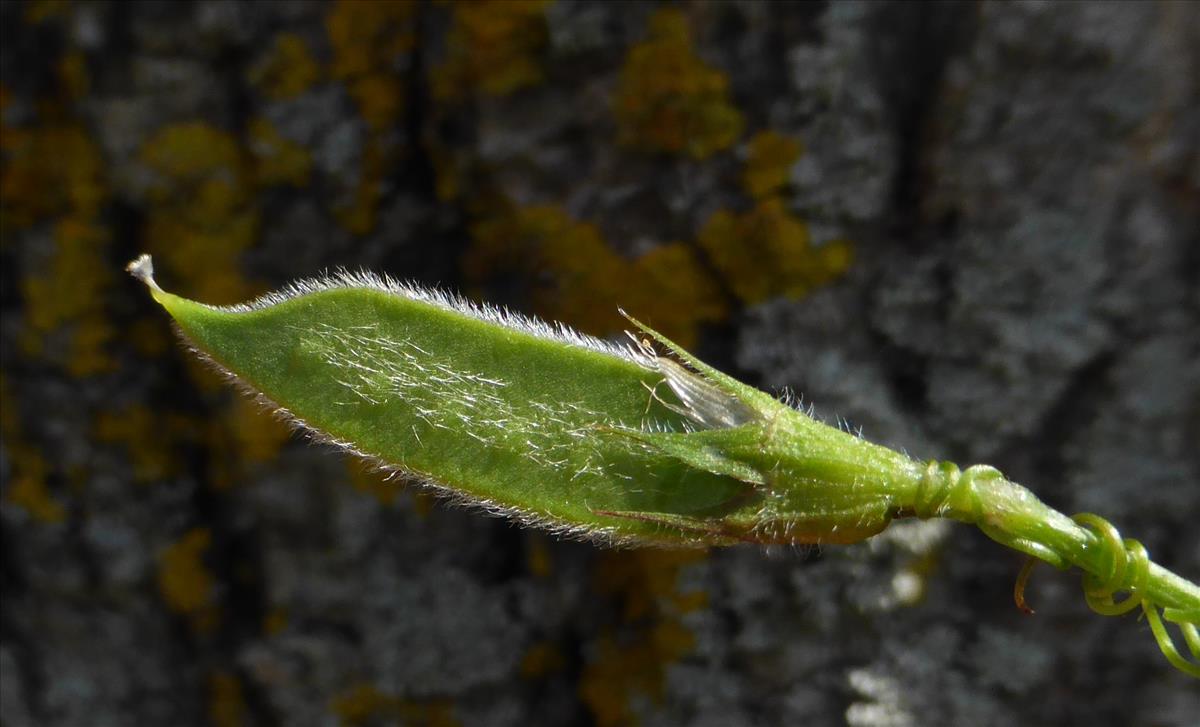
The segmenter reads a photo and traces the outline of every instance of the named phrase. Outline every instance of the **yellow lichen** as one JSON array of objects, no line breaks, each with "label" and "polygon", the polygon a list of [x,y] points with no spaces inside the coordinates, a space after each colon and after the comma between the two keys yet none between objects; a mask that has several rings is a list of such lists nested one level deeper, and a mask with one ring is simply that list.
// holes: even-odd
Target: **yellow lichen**
[{"label": "yellow lichen", "polygon": [[[478,251],[489,249],[502,256],[509,254],[500,251],[511,245],[528,256],[520,256],[520,262],[530,266],[531,278],[546,281],[533,292],[534,308],[547,317],[568,321],[585,330],[595,332],[611,329],[616,321],[612,307],[599,304],[615,281],[620,280],[624,262],[608,249],[595,225],[575,221],[558,208],[547,206],[523,208],[511,218],[498,220],[499,224],[484,222],[473,229]],[[478,273],[477,265],[467,273]]]},{"label": "yellow lichen", "polygon": [[704,558],[703,552],[646,550],[605,553],[597,564],[594,587],[601,595],[617,601],[621,608],[623,624],[617,628],[608,628],[600,637],[595,654],[589,659],[580,681],[580,693],[599,727],[613,727],[634,722],[629,700],[637,694],[659,702],[664,697],[666,668],[693,650],[694,638],[681,621],[682,615],[706,606],[707,598],[703,592],[678,592],[677,583],[681,569]]},{"label": "yellow lichen", "polygon": [[345,690],[334,698],[330,706],[333,713],[339,717],[342,725],[359,725],[365,722],[377,713],[386,711],[398,700],[381,692],[373,686],[368,684],[361,684]]},{"label": "yellow lichen", "polygon": [[401,55],[412,49],[415,39],[413,23],[418,4],[416,0],[338,0],[326,19],[326,30],[334,51],[331,73],[338,78],[349,78],[365,75],[387,67]]},{"label": "yellow lichen", "polygon": [[362,157],[362,168],[350,203],[335,208],[334,213],[344,228],[355,234],[361,235],[369,233],[374,227],[376,211],[382,192],[382,180],[390,160],[391,154],[376,137],[368,138]]},{"label": "yellow lichen", "polygon": [[204,562],[204,557],[211,545],[211,531],[206,528],[196,528],[189,531],[179,540],[167,547],[160,556],[158,567],[158,585],[160,593],[168,608],[175,613],[188,617],[196,631],[209,631],[216,625],[217,613],[214,603],[215,579]]},{"label": "yellow lichen", "polygon": [[800,142],[792,138],[773,131],[764,131],[755,135],[749,142],[749,152],[742,179],[744,188],[751,197],[759,199],[781,192],[788,184],[791,167],[803,153],[803,147]]},{"label": "yellow lichen", "polygon": [[40,452],[27,446],[11,441],[6,435],[6,443],[8,447],[13,469],[12,477],[4,496],[6,501],[23,509],[36,521],[50,524],[63,522],[66,516],[65,507],[51,495],[46,483],[48,473],[46,463]]},{"label": "yellow lichen", "polygon": [[264,617],[262,627],[264,634],[268,636],[273,636],[282,633],[287,627],[289,621],[287,609],[280,607],[275,607],[268,612]]},{"label": "yellow lichen", "polygon": [[247,723],[248,712],[240,681],[233,673],[218,671],[209,676],[209,717],[211,724],[217,727],[238,727]]},{"label": "yellow lichen", "polygon": [[673,613],[683,613],[703,606],[691,594],[678,592],[677,585],[679,573],[685,567],[705,560],[705,552],[696,550],[640,550],[636,551],[611,551],[603,553],[595,571],[594,586],[598,592],[606,596],[619,598],[624,603],[623,616],[627,621],[636,621],[663,610]]},{"label": "yellow lichen", "polygon": [[273,185],[288,184],[299,187],[308,186],[312,164],[311,155],[307,149],[283,137],[269,121],[263,118],[258,118],[251,122],[249,129],[249,150],[255,161],[254,171],[258,185]]},{"label": "yellow lichen", "polygon": [[333,206],[335,215],[344,228],[355,234],[366,234],[374,228],[376,211],[382,192],[382,180],[398,153],[393,133],[403,113],[406,81],[402,74],[403,56],[412,50],[415,40],[415,17],[418,5],[414,0],[339,0],[326,17],[326,29],[333,51],[330,75],[345,84],[370,132],[364,146],[358,180],[347,201],[342,194]]},{"label": "yellow lichen", "polygon": [[552,642],[543,641],[535,644],[528,649],[522,659],[520,666],[521,676],[526,679],[538,679],[555,672],[561,671],[565,665],[565,658],[560,648]]},{"label": "yellow lichen", "polygon": [[693,346],[698,339],[698,326],[703,323],[724,320],[728,314],[726,296],[708,272],[700,265],[691,249],[681,242],[673,242],[654,249],[635,260],[627,280],[633,287],[624,290],[615,287],[611,300],[631,311],[638,311],[637,316],[685,347]]},{"label": "yellow lichen", "polygon": [[121,411],[103,411],[98,414],[95,426],[95,437],[98,442],[120,444],[124,446],[132,464],[134,479],[140,483],[148,483],[163,479],[176,471],[176,460],[173,448],[174,433],[166,422],[144,405],[136,405]]},{"label": "yellow lichen", "polygon": [[69,0],[33,0],[25,5],[24,16],[25,21],[30,24],[38,24],[50,19],[63,17],[69,13],[71,4]]},{"label": "yellow lichen", "polygon": [[516,273],[531,283],[533,309],[540,315],[568,323],[590,333],[601,335],[622,331],[626,324],[616,311],[622,305],[685,347],[695,342],[697,324],[720,319],[726,312],[720,290],[682,243],[666,244],[631,262],[609,249],[596,226],[575,220],[556,206],[534,206],[512,209],[483,218],[471,228],[474,243],[462,260],[467,279],[480,284],[499,274]]},{"label": "yellow lichen", "polygon": [[190,296],[216,303],[233,303],[248,300],[256,290],[240,273],[239,257],[258,237],[260,219],[246,162],[235,139],[229,134],[199,121],[167,126],[149,139],[141,149],[141,161],[156,176],[150,188],[151,205],[146,226],[146,246],[178,282],[181,291]]},{"label": "yellow lichen", "polygon": [[454,100],[476,90],[495,96],[502,96],[541,82],[544,77],[540,55],[548,39],[544,10],[549,0],[480,0],[475,2],[459,2],[453,4],[453,20],[446,41],[448,59],[433,71],[431,84],[435,98],[442,100]]},{"label": "yellow lichen", "polygon": [[[54,348],[52,358],[75,376],[84,376],[111,370],[114,365],[105,348],[114,334],[108,316],[100,304],[113,280],[105,254],[109,236],[101,217],[108,195],[104,174],[104,161],[99,150],[80,124],[60,119],[44,126],[25,128],[5,126],[0,134],[0,228],[26,228],[52,218],[53,248],[34,263],[32,272],[21,280],[26,324],[19,341],[25,355],[42,356],[52,352],[45,347],[49,336],[62,329],[68,333],[67,346]],[[47,114],[57,118],[62,114],[49,104]]]},{"label": "yellow lichen", "polygon": [[0,151],[4,159],[0,196],[5,226],[26,227],[48,217],[68,213],[81,217],[91,217],[97,214],[107,199],[103,159],[98,148],[81,124],[62,118],[64,114],[54,103],[43,104],[43,110],[50,120],[46,125],[29,128],[5,125],[0,136]]},{"label": "yellow lichen", "polygon": [[270,416],[265,416],[262,407],[247,397],[239,397],[235,397],[224,418],[227,427],[232,437],[239,459],[248,463],[274,461],[282,447],[291,437],[286,425]]},{"label": "yellow lichen", "polygon": [[90,86],[90,76],[87,69],[87,61],[82,51],[76,49],[69,52],[59,61],[57,70],[60,84],[67,96],[73,100],[82,99],[87,93]]},{"label": "yellow lichen", "polygon": [[326,18],[326,28],[333,50],[333,58],[330,73],[333,78],[344,81],[352,98],[356,101],[363,117],[374,130],[384,129],[395,124],[403,107],[403,86],[397,70],[398,59],[414,47],[414,17],[418,4],[412,0],[339,0]]},{"label": "yellow lichen", "polygon": [[391,507],[397,504],[401,495],[405,495],[409,499],[414,513],[419,517],[425,518],[434,510],[437,500],[436,496],[415,487],[406,487],[403,479],[391,476],[386,471],[382,471],[358,458],[346,458],[345,463],[350,485],[354,490],[374,498],[384,507]]},{"label": "yellow lichen", "polygon": [[527,568],[532,575],[539,578],[547,578],[553,573],[553,559],[548,545],[542,537],[535,535],[531,535],[526,539],[527,549],[526,554]]},{"label": "yellow lichen", "polygon": [[160,197],[172,195],[179,184],[193,184],[205,181],[214,176],[225,176],[233,183],[240,160],[240,153],[235,139],[227,133],[202,122],[188,122],[165,127],[143,146],[140,159],[152,170],[162,177],[153,188],[154,193]]},{"label": "yellow lichen", "polygon": [[[221,393],[228,391],[228,383],[221,374],[214,370],[211,365],[195,356],[180,356],[183,367],[192,383],[198,390],[214,397]],[[179,350],[177,346],[174,350]]]},{"label": "yellow lichen", "polygon": [[10,462],[11,474],[4,486],[3,498],[8,502],[25,510],[34,520],[45,523],[58,523],[65,520],[66,512],[62,504],[51,494],[47,485],[48,469],[43,453],[23,442],[20,430],[20,416],[18,405],[9,388],[7,374],[0,368],[0,435]]},{"label": "yellow lichen", "polygon": [[350,85],[350,94],[359,107],[361,115],[371,129],[377,131],[384,131],[394,126],[400,117],[404,108],[404,87],[402,79],[393,74],[373,73],[354,80]]},{"label": "yellow lichen", "polygon": [[209,421],[207,435],[207,447],[210,457],[208,480],[210,485],[219,490],[224,490],[239,482],[254,465],[274,460],[283,446],[291,437],[286,425],[270,416],[254,401],[244,396],[232,396],[219,416]]},{"label": "yellow lichen", "polygon": [[4,368],[0,367],[0,440],[11,446],[17,442],[20,436],[20,419],[17,403],[11,392],[8,381],[8,374]]},{"label": "yellow lichen", "polygon": [[442,202],[448,202],[457,198],[461,191],[463,176],[462,166],[454,151],[447,145],[434,138],[430,137],[425,144],[425,150],[430,159],[435,176],[434,183],[437,199]]},{"label": "yellow lichen", "polygon": [[375,469],[360,459],[354,458],[346,458],[346,467],[349,477],[351,486],[357,491],[372,496],[385,506],[390,506],[395,503],[400,493],[404,491],[402,484],[395,480],[389,480],[386,474]]},{"label": "yellow lichen", "polygon": [[275,38],[275,42],[269,55],[249,72],[249,80],[267,96],[277,100],[285,100],[301,95],[320,80],[322,72],[320,66],[313,57],[307,43],[294,33],[282,33]]},{"label": "yellow lichen", "polygon": [[698,241],[731,289],[746,303],[758,303],[775,296],[801,297],[815,287],[829,283],[846,271],[852,261],[852,248],[846,240],[836,240],[814,247],[806,223],[787,210],[782,198],[770,197],[760,201],[750,212],[739,215],[723,210],[716,213],[709,219],[700,233]]},{"label": "yellow lichen", "polygon": [[631,699],[638,695],[660,703],[665,695],[665,677],[667,668],[689,653],[695,646],[694,635],[677,620],[664,620],[653,624],[631,637],[619,638],[611,632],[603,634],[598,641],[596,653],[585,669],[580,681],[580,694],[600,727],[626,725],[635,721],[630,708]]},{"label": "yellow lichen", "polygon": [[333,699],[330,706],[332,712],[338,717],[341,724],[348,727],[367,724],[377,717],[411,727],[458,727],[461,723],[454,717],[452,704],[444,700],[414,701],[386,694],[370,684],[359,684],[345,690]]},{"label": "yellow lichen", "polygon": [[435,495],[419,490],[411,490],[411,500],[414,512],[420,517],[427,517],[434,509],[437,504],[437,499]]},{"label": "yellow lichen", "polygon": [[113,281],[104,251],[109,240],[107,228],[89,218],[69,214],[54,225],[54,252],[45,268],[27,276],[22,280],[27,328],[22,333],[22,350],[29,355],[43,355],[45,337],[62,328],[69,329],[71,336],[65,359],[60,361],[72,375],[83,376],[111,371],[115,365],[106,349],[115,332],[102,306],[97,303],[103,300]]},{"label": "yellow lichen", "polygon": [[142,317],[125,327],[123,334],[128,343],[141,355],[148,358],[159,358],[171,350],[171,339],[169,332],[158,318]]},{"label": "yellow lichen", "polygon": [[0,188],[0,198],[5,226],[24,228],[48,217],[71,212],[82,218],[97,214],[107,196],[103,173],[103,161],[98,149],[81,126],[70,124],[52,124],[44,127],[26,128],[5,126],[0,137],[0,150],[4,160]]},{"label": "yellow lichen", "polygon": [[685,154],[701,160],[734,144],[744,125],[742,115],[730,102],[727,75],[708,65],[694,53],[687,17],[679,9],[665,8],[657,11],[651,19],[648,39],[630,49],[623,67],[614,103],[620,143],[643,151]]}]

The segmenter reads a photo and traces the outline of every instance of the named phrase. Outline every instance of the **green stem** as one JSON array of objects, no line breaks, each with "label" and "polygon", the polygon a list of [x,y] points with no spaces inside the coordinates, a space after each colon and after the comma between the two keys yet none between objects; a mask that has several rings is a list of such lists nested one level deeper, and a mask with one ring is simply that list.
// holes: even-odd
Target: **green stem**
[{"label": "green stem", "polygon": [[1060,568],[1077,567],[1088,573],[1109,593],[1137,590],[1136,597],[1159,607],[1195,611],[1200,609],[1200,586],[1153,562],[1149,562],[1144,581],[1138,588],[1137,568],[1124,566],[1127,543],[1118,548],[1106,538],[1045,504],[1026,488],[1007,479],[991,467],[972,467],[962,472],[949,463],[931,463],[917,482],[913,494],[913,512],[921,517],[945,517],[976,525],[994,540]]}]

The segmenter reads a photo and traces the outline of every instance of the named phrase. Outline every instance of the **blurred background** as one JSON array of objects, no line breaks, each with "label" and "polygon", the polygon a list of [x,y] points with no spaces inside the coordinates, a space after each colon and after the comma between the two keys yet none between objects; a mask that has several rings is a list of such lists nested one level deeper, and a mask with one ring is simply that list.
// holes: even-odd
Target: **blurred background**
[{"label": "blurred background", "polygon": [[331,267],[366,268],[565,322],[602,337],[620,335],[619,305],[743,380],[773,391],[791,387],[823,417],[915,455],[994,464],[1064,512],[1095,511],[1146,543],[1157,562],[1200,578],[1200,3],[1170,3],[400,2],[98,2],[43,0],[2,3],[0,323],[0,721],[5,725],[572,725],[856,725],[1194,725],[1200,692],[1162,659],[1144,621],[1090,614],[1074,574],[1037,570],[1027,593],[1037,615],[1018,613],[1010,593],[1021,559],[966,526],[904,521],[860,547],[608,552],[454,509],[298,439],[195,362],[174,342],[166,317],[121,267],[140,252],[152,253],[164,286],[209,303],[235,303]]}]

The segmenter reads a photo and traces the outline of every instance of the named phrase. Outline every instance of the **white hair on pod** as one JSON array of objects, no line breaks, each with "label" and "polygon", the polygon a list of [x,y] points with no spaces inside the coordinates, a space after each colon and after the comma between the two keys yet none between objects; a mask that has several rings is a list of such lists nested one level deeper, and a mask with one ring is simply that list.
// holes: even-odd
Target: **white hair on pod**
[{"label": "white hair on pod", "polygon": [[[303,295],[338,289],[368,289],[424,303],[468,317],[521,332],[536,337],[583,348],[631,361],[647,368],[657,368],[637,347],[627,344],[618,344],[579,332],[561,323],[550,323],[534,317],[510,311],[504,308],[472,301],[460,295],[435,288],[428,288],[370,272],[338,269],[329,275],[298,280],[277,291],[267,293],[247,303],[206,307],[227,312],[245,312],[263,309]],[[126,266],[129,273],[154,289],[159,289],[153,277],[153,264],[149,255],[143,254]]]}]

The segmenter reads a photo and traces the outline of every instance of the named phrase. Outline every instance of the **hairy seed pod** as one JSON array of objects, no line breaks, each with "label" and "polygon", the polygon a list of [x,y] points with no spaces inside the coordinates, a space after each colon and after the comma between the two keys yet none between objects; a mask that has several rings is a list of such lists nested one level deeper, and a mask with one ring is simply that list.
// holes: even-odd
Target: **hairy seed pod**
[{"label": "hairy seed pod", "polygon": [[165,307],[195,350],[265,401],[281,416],[328,442],[425,483],[458,500],[562,533],[616,543],[641,542],[693,545],[747,541],[770,543],[854,542],[882,530],[898,509],[895,482],[916,483],[920,469],[907,458],[831,427],[701,364],[649,329],[643,330],[684,362],[657,355],[651,345],[615,345],[567,329],[368,274],[341,273],[325,279],[304,281],[245,305],[215,308],[162,291],[153,278],[151,260],[143,255],[128,268]]},{"label": "hairy seed pod", "polygon": [[[245,305],[218,308],[168,294],[154,281],[151,259],[143,255],[128,267],[175,320],[182,335],[205,358],[298,427],[382,467],[411,477],[455,499],[564,534],[611,544],[714,545],[738,543],[854,543],[882,531],[895,517],[949,518],[975,525],[999,543],[1060,568],[1081,567],[1087,603],[1098,613],[1117,616],[1140,606],[1164,655],[1177,669],[1200,678],[1200,587],[1151,561],[1146,549],[1094,514],[1067,518],[986,464],[961,469],[950,462],[920,462],[823,423],[702,363],[653,330],[630,318],[645,337],[623,346],[445,294],[365,274],[344,273],[299,283]],[[1193,659],[1179,654],[1164,622],[1176,624]],[[1025,611],[1024,590],[1029,566],[1018,576],[1015,599]]]}]

